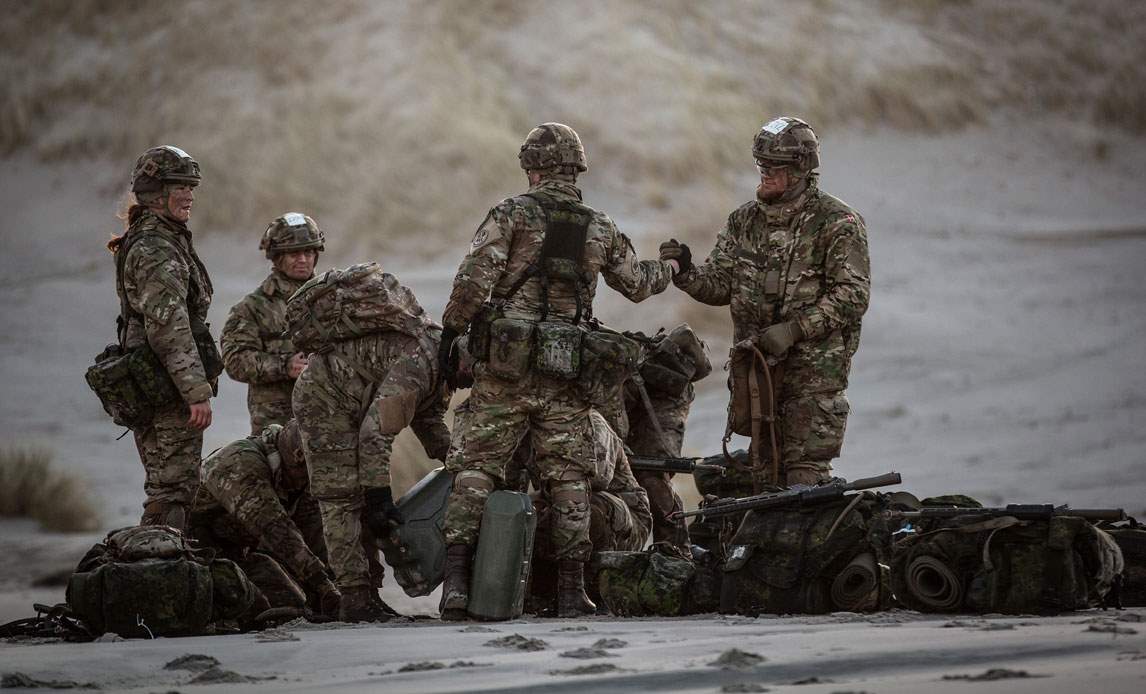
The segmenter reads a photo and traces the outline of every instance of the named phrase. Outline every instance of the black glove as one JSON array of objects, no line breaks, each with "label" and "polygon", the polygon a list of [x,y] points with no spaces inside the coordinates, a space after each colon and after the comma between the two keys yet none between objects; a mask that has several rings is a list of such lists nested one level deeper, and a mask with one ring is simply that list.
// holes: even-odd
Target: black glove
[{"label": "black glove", "polygon": [[437,356],[439,371],[439,383],[445,381],[451,389],[456,388],[456,361],[451,361],[451,354],[453,350],[453,345],[455,340],[458,336],[458,332],[451,328],[443,328]]},{"label": "black glove", "polygon": [[785,354],[792,345],[803,339],[804,334],[796,321],[788,321],[767,327],[760,337],[761,347],[766,354],[779,357]]},{"label": "black glove", "polygon": [[660,258],[662,261],[675,260],[680,268],[676,274],[686,273],[692,266],[691,251],[687,244],[679,243],[674,238],[660,245]]},{"label": "black glove", "polygon": [[373,487],[365,489],[366,519],[367,525],[376,538],[383,538],[389,535],[395,527],[404,521],[401,513],[394,503],[391,487]]}]

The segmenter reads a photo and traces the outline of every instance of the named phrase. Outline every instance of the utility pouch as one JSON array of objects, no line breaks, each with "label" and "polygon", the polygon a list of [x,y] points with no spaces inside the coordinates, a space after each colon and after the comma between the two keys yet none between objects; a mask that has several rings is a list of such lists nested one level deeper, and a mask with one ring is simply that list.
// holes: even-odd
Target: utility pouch
[{"label": "utility pouch", "polygon": [[140,429],[150,425],[155,409],[179,400],[180,396],[166,370],[152,350],[146,346],[131,350],[124,350],[118,345],[110,345],[96,357],[95,364],[86,371],[85,378],[89,386],[99,399],[105,410],[118,425],[133,429]]},{"label": "utility pouch", "polygon": [[478,362],[486,362],[489,358],[491,323],[499,317],[499,310],[487,302],[482,305],[471,322],[467,342],[467,348],[474,360]]},{"label": "utility pouch", "polygon": [[776,415],[774,411],[775,396],[770,393],[770,387],[777,387],[781,382],[781,366],[775,365],[771,367],[772,380],[770,384],[764,371],[765,365],[753,362],[757,357],[752,349],[734,349],[731,355],[729,370],[729,385],[731,392],[728,415],[728,427],[733,433],[744,436],[753,436],[753,410],[758,409],[763,422]]},{"label": "utility pouch", "polygon": [[581,344],[581,366],[579,379],[583,390],[595,404],[600,404],[595,399],[605,397],[618,383],[623,383],[636,373],[642,350],[640,343],[620,333],[607,330],[594,330],[584,334]]},{"label": "utility pouch", "polygon": [[578,325],[556,321],[543,321],[538,323],[535,335],[536,348],[534,352],[534,363],[539,372],[551,377],[561,379],[574,379],[579,376],[581,364],[581,348],[583,329]]},{"label": "utility pouch", "polygon": [[487,365],[491,374],[505,380],[518,380],[526,377],[530,369],[535,323],[527,320],[507,318],[500,318],[490,323],[489,351]]}]

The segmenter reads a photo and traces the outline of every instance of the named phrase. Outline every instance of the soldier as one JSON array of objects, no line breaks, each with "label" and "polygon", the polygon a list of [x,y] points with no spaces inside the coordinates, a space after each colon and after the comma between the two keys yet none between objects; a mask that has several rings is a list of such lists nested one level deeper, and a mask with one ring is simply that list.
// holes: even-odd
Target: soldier
[{"label": "soldier", "polygon": [[301,285],[312,277],[319,253],[324,250],[325,236],[311,217],[292,211],[275,219],[264,232],[259,247],[272,262],[272,271],[257,289],[245,297],[231,309],[221,335],[222,354],[227,373],[234,380],[248,384],[248,404],[252,436],[258,435],[269,424],[285,424],[291,417],[291,396],[295,381],[307,364],[307,355],[295,349],[287,334],[286,301]]},{"label": "soldier", "polygon": [[410,425],[431,458],[444,460],[449,446],[449,432],[443,420],[449,395],[439,379],[435,358],[441,331],[425,314],[412,293],[385,274],[391,291],[376,292],[377,314],[386,314],[403,330],[390,330],[334,341],[325,350],[310,355],[309,363],[296,382],[292,402],[308,463],[313,495],[318,499],[331,566],[342,597],[339,618],[343,621],[386,621],[394,615],[378,597],[381,575],[372,538],[363,539],[363,524],[374,537],[388,532],[401,517],[393,501],[389,465],[394,437]]},{"label": "soldier", "polygon": [[[635,455],[654,457],[681,457],[686,422],[695,394],[693,383],[707,376],[712,371],[707,348],[689,325],[685,323],[654,337],[641,370],[641,385],[631,380],[623,391],[628,432],[624,434],[626,447]],[[690,541],[688,529],[684,522],[669,520],[672,514],[683,509],[683,502],[671,484],[673,473],[642,470],[636,472],[636,478],[648,495],[653,517],[653,542],[668,542],[683,550],[683,555],[688,556]],[[639,387],[644,387],[649,399],[647,405]]]},{"label": "soldier", "polygon": [[202,431],[210,425],[212,416],[210,399],[215,393],[222,365],[206,321],[213,290],[207,271],[194,249],[188,224],[194,200],[194,189],[201,180],[199,164],[184,151],[171,145],[149,148],[136,162],[130,186],[135,199],[127,213],[127,231],[107,244],[115,256],[121,313],[119,321],[120,345],[127,350],[150,349],[159,360],[155,380],[171,380],[177,393],[168,404],[155,408],[151,422],[132,431],[145,471],[146,500],[140,525],[163,524],[182,529],[198,483],[198,467],[202,446]]},{"label": "soldier", "polygon": [[469,329],[469,349],[478,361],[471,401],[471,415],[459,472],[448,503],[444,532],[448,548],[441,611],[444,619],[463,619],[469,596],[470,565],[486,497],[505,482],[505,465],[520,442],[528,436],[540,476],[553,503],[553,543],[559,564],[559,615],[568,617],[596,611],[584,591],[583,569],[590,553],[589,481],[593,460],[588,398],[580,384],[595,367],[575,362],[583,332],[579,323],[590,318],[598,274],[604,274],[606,283],[636,303],[665,289],[675,265],[658,260],[639,261],[631,244],[607,215],[585,206],[575,178],[588,167],[579,137],[569,126],[548,122],[529,132],[518,158],[531,186],[526,194],[505,199],[491,210],[476,231],[468,254],[461,262],[443,318],[444,328],[438,360],[446,374],[453,339]]},{"label": "soldier", "polygon": [[677,259],[683,268],[672,281],[698,301],[712,305],[730,305],[737,346],[757,348],[770,359],[781,361],[783,374],[775,392],[781,442],[780,479],[756,479],[771,484],[814,484],[828,479],[842,443],[849,406],[844,394],[853,354],[858,346],[861,318],[868,305],[870,289],[868,250],[864,220],[848,205],[818,189],[819,143],[807,122],[785,116],[768,122],[756,135],[752,149],[761,178],[755,199],[732,212],[705,264],[692,266],[689,247],[674,240],[661,244],[661,259]]},{"label": "soldier", "polygon": [[[310,493],[306,465],[295,420],[290,420],[285,427],[277,424],[268,425],[259,435],[236,441],[218,450],[203,461],[201,468],[201,484],[190,516],[190,535],[207,547],[215,548],[225,557],[238,563],[269,600],[272,607],[310,605],[314,612],[330,617],[337,617],[340,594],[328,575],[326,546],[317,502]],[[283,574],[280,565],[289,571],[289,578]],[[305,595],[299,595],[298,585],[305,589]]]}]

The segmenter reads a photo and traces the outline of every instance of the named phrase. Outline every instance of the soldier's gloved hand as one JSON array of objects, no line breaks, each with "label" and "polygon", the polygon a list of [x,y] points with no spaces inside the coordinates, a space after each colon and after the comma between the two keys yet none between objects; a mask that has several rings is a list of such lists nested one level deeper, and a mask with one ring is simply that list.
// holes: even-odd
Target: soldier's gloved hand
[{"label": "soldier's gloved hand", "polygon": [[803,339],[804,334],[796,321],[788,321],[767,327],[760,337],[760,345],[764,352],[771,356],[783,356],[793,344]]},{"label": "soldier's gloved hand", "polygon": [[365,489],[366,517],[367,525],[376,538],[383,538],[388,536],[396,526],[400,525],[403,521],[401,513],[394,503],[391,487],[374,487]]},{"label": "soldier's gloved hand", "polygon": [[659,249],[660,253],[660,258],[663,262],[671,260],[676,261],[678,268],[675,274],[686,273],[692,266],[691,255],[691,251],[687,244],[680,243],[673,238],[668,241],[661,244]]},{"label": "soldier's gloved hand", "polygon": [[456,389],[456,381],[451,362],[451,355],[454,343],[458,335],[458,331],[447,327],[442,330],[440,343],[437,356],[439,371],[439,383],[445,381],[451,389]]}]

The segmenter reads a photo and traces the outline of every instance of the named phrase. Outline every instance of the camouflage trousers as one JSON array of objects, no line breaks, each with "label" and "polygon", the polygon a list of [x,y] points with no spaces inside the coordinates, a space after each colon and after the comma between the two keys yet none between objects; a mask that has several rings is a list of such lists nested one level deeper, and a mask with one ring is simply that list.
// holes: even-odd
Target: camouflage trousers
[{"label": "camouflage trousers", "polygon": [[[518,447],[524,442],[531,447],[533,454],[532,468],[536,479],[546,486],[553,502],[553,520],[549,533],[557,559],[587,561],[592,551],[588,497],[589,479],[595,472],[593,441],[588,400],[577,384],[532,373],[515,383],[492,376],[479,364],[469,402],[468,426],[460,438],[463,442],[458,482],[471,472],[488,479],[494,488],[506,488],[506,468]],[[476,545],[485,501],[493,489],[460,484],[456,481],[448,503],[444,529],[447,544]]]},{"label": "camouflage trousers", "polygon": [[[650,392],[650,400],[659,430],[650,421],[651,416],[642,402],[629,402],[631,429],[625,442],[636,455],[680,457],[682,449],[686,422],[694,396],[694,390],[691,383],[683,393],[675,397],[664,396],[654,390]],[[668,519],[670,514],[683,510],[683,501],[672,485],[672,474],[638,470],[636,477],[640,485],[647,493],[653,518],[653,542],[667,542],[686,550],[690,543],[687,527],[683,521],[674,522]]]},{"label": "camouflage trousers", "polygon": [[133,432],[135,441],[145,472],[145,506],[151,502],[181,504],[190,509],[198,484],[199,463],[202,451],[203,433],[188,425],[189,408],[181,403],[157,411],[150,425],[144,429]]},{"label": "camouflage trousers", "polygon": [[251,425],[251,435],[257,436],[270,424],[285,425],[292,416],[292,394],[294,381],[283,381],[269,384],[254,384],[249,386],[247,401]]},{"label": "camouflage trousers", "polygon": [[380,584],[382,567],[378,560],[378,552],[370,539],[363,536],[364,488],[390,486],[390,457],[395,434],[384,434],[376,400],[412,389],[418,392],[428,392],[433,373],[424,359],[411,357],[417,350],[417,340],[395,334],[376,349],[376,357],[368,367],[354,367],[336,352],[314,355],[296,383],[293,395],[293,410],[298,423],[309,471],[311,492],[319,501],[325,538],[336,583],[341,590]]}]

